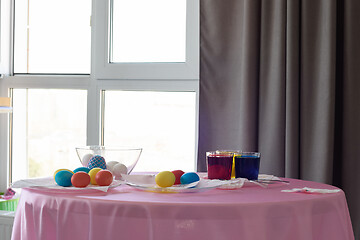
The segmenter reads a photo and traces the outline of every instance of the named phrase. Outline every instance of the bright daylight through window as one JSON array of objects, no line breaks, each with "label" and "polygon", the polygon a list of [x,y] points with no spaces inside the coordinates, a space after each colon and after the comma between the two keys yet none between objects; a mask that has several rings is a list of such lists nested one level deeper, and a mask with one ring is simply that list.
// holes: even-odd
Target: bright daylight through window
[{"label": "bright daylight through window", "polygon": [[54,90],[36,89],[15,89],[13,92],[13,106],[14,110],[13,133],[13,155],[12,178],[14,181],[24,178],[24,176],[32,177],[47,176],[55,170],[66,167],[74,170],[80,164],[73,147],[79,144],[83,146],[86,142],[86,110],[86,90],[64,90],[58,89]]},{"label": "bright daylight through window", "polygon": [[86,74],[90,74],[91,34],[90,22],[91,6],[90,0],[78,0],[74,1],[70,0],[55,1],[41,0],[15,0],[15,17],[14,70],[15,73],[51,73]]},{"label": "bright daylight through window", "polygon": [[112,41],[111,62],[185,62],[186,18],[186,1],[181,0],[112,0]]},{"label": "bright daylight through window", "polygon": [[195,110],[196,96],[194,92],[159,92],[137,91],[105,91],[105,124],[104,139],[105,145],[129,145],[134,146],[138,145],[144,148],[142,156],[147,161],[140,161],[135,169],[144,171],[165,170],[173,169],[194,170],[195,140],[194,136],[195,130]]},{"label": "bright daylight through window", "polygon": [[143,148],[143,152],[134,171],[155,171],[179,169],[192,172],[196,167],[198,80],[198,0],[192,0],[52,0],[16,0],[12,10],[14,15],[13,23],[8,25],[13,27],[13,45],[9,44],[9,52],[13,51],[9,69],[10,74],[0,80],[0,93],[11,96],[14,111],[9,117],[9,121],[0,120],[0,128],[10,129],[8,135],[3,131],[0,135],[0,158],[8,159],[8,168],[1,168],[1,182],[11,182],[21,178],[51,176],[56,169],[63,168],[71,169],[81,165],[74,148],[87,145],[126,146]]}]

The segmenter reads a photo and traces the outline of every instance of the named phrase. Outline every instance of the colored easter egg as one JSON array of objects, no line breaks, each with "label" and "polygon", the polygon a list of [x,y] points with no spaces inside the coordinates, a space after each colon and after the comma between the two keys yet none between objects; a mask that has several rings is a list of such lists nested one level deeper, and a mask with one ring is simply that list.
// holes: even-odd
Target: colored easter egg
[{"label": "colored easter egg", "polygon": [[127,170],[128,171],[126,166],[124,164],[120,163],[119,163],[115,165],[114,165],[112,169],[112,173],[113,173],[115,177],[121,177],[121,174],[127,174]]},{"label": "colored easter egg", "polygon": [[99,186],[109,186],[113,181],[113,174],[108,170],[101,170],[96,174],[95,179],[96,181]]},{"label": "colored easter egg", "polygon": [[175,170],[171,172],[175,175],[175,177],[176,179],[174,185],[176,185],[181,183],[180,180],[181,176],[185,173],[181,170]]},{"label": "colored easter egg", "polygon": [[97,185],[97,183],[95,179],[97,173],[103,169],[100,168],[94,168],[90,170],[89,173],[88,173],[91,179],[91,184],[96,185]]},{"label": "colored easter egg", "polygon": [[200,178],[197,173],[193,172],[189,172],[184,174],[183,174],[180,179],[181,184],[189,184],[200,180]]},{"label": "colored easter egg", "polygon": [[74,172],[68,169],[59,169],[55,171],[53,175],[55,179],[55,175],[60,171],[68,171],[72,173],[74,173]]},{"label": "colored easter egg", "polygon": [[159,173],[155,176],[155,181],[158,186],[163,187],[172,187],[170,186],[174,185],[176,179],[174,174],[172,172],[168,171],[163,171]]},{"label": "colored easter egg", "polygon": [[85,167],[80,167],[76,168],[73,172],[75,173],[80,172],[86,172],[87,173],[91,170],[89,168]]},{"label": "colored easter egg", "polygon": [[94,155],[89,153],[87,154],[82,157],[82,161],[81,161],[84,167],[87,167],[90,159],[92,158],[90,157],[94,157],[92,156]]},{"label": "colored easter egg", "polygon": [[72,185],[71,180],[73,173],[67,170],[62,170],[58,172],[57,172],[55,176],[55,182],[60,186],[66,187],[70,187]]},{"label": "colored easter egg", "polygon": [[106,163],[106,169],[111,170],[109,171],[113,171],[113,167],[120,162],[114,161],[110,161]]},{"label": "colored easter egg", "polygon": [[74,187],[84,188],[85,187],[89,185],[91,179],[89,174],[85,172],[81,171],[74,173],[72,177],[71,178],[71,182]]},{"label": "colored easter egg", "polygon": [[106,163],[104,157],[103,157],[99,155],[96,155],[90,158],[87,168],[88,167],[90,169],[96,168],[97,167],[102,169],[106,169]]}]

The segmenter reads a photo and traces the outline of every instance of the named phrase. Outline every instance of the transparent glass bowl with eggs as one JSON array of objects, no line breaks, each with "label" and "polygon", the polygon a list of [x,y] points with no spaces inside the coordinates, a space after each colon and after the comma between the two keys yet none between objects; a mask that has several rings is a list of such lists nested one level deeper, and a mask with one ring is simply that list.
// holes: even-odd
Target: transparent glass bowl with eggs
[{"label": "transparent glass bowl with eggs", "polygon": [[101,146],[93,145],[91,146],[77,147],[75,148],[80,161],[83,166],[90,168],[96,167],[105,168],[111,171],[115,177],[115,179],[119,179],[121,176],[121,174],[130,174],[138,162],[142,152],[142,148],[115,147],[105,146]]}]

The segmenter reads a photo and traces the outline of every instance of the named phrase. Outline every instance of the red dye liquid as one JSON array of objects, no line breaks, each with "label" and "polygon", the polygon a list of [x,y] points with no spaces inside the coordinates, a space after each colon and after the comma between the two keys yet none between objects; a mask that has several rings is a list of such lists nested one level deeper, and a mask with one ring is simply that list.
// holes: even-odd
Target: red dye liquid
[{"label": "red dye liquid", "polygon": [[233,156],[225,155],[209,155],[211,156],[207,156],[208,170],[208,179],[213,179],[230,180],[231,178],[231,173],[233,160]]}]

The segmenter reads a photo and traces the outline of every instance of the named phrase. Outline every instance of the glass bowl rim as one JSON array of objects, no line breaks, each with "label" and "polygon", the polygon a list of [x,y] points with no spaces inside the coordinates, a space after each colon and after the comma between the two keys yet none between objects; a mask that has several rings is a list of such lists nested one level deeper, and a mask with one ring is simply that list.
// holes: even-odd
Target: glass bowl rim
[{"label": "glass bowl rim", "polygon": [[[144,149],[139,147],[120,146],[116,146],[98,145],[86,145],[88,146],[83,146],[75,147],[76,150],[101,150],[112,151],[129,150],[137,150],[141,151]],[[95,149],[92,149],[93,148]]]}]

